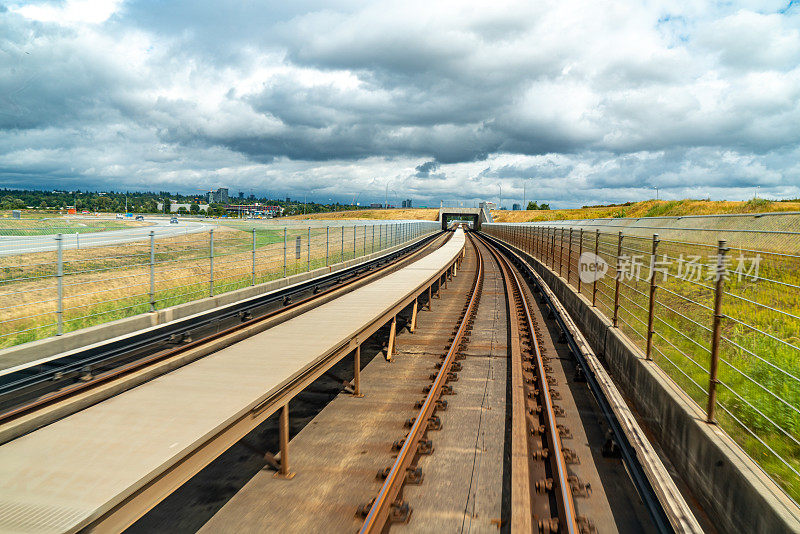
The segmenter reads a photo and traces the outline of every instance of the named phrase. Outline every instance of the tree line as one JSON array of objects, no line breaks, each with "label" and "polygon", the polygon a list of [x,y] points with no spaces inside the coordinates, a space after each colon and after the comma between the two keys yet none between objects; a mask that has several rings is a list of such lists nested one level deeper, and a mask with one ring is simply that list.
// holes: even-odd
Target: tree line
[{"label": "tree line", "polygon": [[[28,209],[43,210],[66,210],[73,207],[78,211],[121,213],[147,213],[170,212],[170,200],[180,204],[189,204],[189,210],[182,208],[178,212],[200,214],[200,202],[205,203],[205,197],[201,195],[186,195],[164,191],[156,192],[135,192],[57,191],[51,191],[20,189],[0,189],[0,210]],[[357,206],[336,203],[322,204],[313,202],[303,203],[289,199],[281,200],[252,196],[248,198],[230,198],[229,204],[249,204],[276,205],[284,208],[284,215],[292,215],[361,209]],[[204,213],[210,216],[225,215],[225,205],[212,202]],[[159,204],[163,204],[161,210],[157,209]]]}]

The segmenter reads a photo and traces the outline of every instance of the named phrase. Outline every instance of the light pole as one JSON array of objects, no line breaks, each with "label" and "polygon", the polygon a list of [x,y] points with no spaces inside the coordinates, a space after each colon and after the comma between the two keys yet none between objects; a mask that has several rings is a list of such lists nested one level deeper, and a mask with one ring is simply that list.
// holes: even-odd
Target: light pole
[{"label": "light pole", "polygon": [[658,186],[654,186],[654,188],[656,191],[656,200],[659,200],[659,190]]}]

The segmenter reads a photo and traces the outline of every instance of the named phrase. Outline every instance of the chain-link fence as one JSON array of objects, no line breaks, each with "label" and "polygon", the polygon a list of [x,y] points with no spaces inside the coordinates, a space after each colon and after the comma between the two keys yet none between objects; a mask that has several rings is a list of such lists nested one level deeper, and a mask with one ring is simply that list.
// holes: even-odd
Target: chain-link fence
[{"label": "chain-link fence", "polygon": [[696,217],[552,222],[541,224],[486,224],[484,230],[528,252],[556,273],[581,294],[642,350],[643,357],[654,360],[705,412],[708,423],[718,423],[796,500],[800,500],[800,217],[796,214],[766,214],[736,217]]},{"label": "chain-link fence", "polygon": [[183,229],[161,226],[118,235],[92,234],[97,239],[86,242],[83,235],[73,233],[37,238],[35,243],[0,241],[0,347],[7,347],[207,297],[367,255],[437,231],[440,225],[435,222],[417,222],[319,226],[282,226],[242,222],[229,226],[202,223]]}]

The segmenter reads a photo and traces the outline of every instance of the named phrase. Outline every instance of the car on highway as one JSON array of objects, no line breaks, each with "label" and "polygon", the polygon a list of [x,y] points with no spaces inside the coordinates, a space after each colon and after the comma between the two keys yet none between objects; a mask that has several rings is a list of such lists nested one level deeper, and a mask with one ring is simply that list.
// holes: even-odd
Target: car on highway
[{"label": "car on highway", "polygon": [[124,216],[121,214],[116,214],[116,219],[124,219]]},{"label": "car on highway", "polygon": [[135,218],[136,221],[143,221],[144,219],[143,215],[137,215]]},{"label": "car on highway", "polygon": [[170,220],[170,224],[178,224],[179,222],[177,218],[178,217],[172,217]]}]

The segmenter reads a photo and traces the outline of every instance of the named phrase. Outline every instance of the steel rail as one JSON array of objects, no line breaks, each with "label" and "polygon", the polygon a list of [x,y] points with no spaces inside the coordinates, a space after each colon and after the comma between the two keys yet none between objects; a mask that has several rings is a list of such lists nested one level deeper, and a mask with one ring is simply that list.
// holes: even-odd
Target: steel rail
[{"label": "steel rail", "polygon": [[520,256],[514,253],[512,248],[495,237],[481,234],[510,257],[523,273],[538,288],[548,307],[553,313],[560,330],[564,333],[571,352],[582,369],[588,385],[604,418],[609,425],[612,435],[619,446],[622,459],[633,483],[654,522],[657,531],[663,533],[676,532],[662,503],[637,455],[637,451],[629,439],[611,404],[605,395],[598,379],[577,343],[559,309],[548,292],[543,286],[544,282],[538,279],[532,267]]},{"label": "steel rail", "polygon": [[415,456],[419,442],[427,428],[428,420],[432,414],[455,357],[457,350],[465,331],[471,314],[475,307],[483,277],[483,261],[474,242],[470,238],[470,243],[475,247],[478,263],[475,279],[468,304],[459,325],[458,329],[444,360],[412,426],[379,492],[371,506],[369,511],[359,532],[363,534],[383,532],[391,513],[391,509],[404,483],[407,469],[411,464]]},{"label": "steel rail", "polygon": [[556,499],[559,519],[559,532],[576,534],[580,531],[567,469],[560,435],[553,406],[553,401],[546,375],[538,337],[528,303],[521,283],[515,271],[505,257],[497,251],[495,247],[481,239],[500,267],[506,287],[509,306],[512,310],[518,305],[522,307],[524,324],[530,334],[535,355],[533,361],[539,381],[538,387],[545,421],[546,437],[551,454],[549,455],[552,471],[556,477],[555,484]]},{"label": "steel rail", "polygon": [[[62,376],[70,380],[87,368],[98,367],[118,360],[128,354],[143,350],[175,335],[181,335],[239,315],[244,312],[326,284],[334,284],[329,288],[316,292],[305,298],[286,304],[278,309],[239,323],[177,347],[139,358],[94,375],[91,380],[74,382],[49,393],[10,407],[0,413],[0,424],[5,424],[27,414],[87,389],[137,370],[264,321],[354,284],[376,272],[372,269],[383,263],[388,263],[380,267],[382,271],[409,257],[404,255],[412,251],[419,253],[443,234],[437,233],[376,259],[300,283],[297,287],[289,287],[248,301],[243,305],[226,306],[219,316],[213,311],[201,317],[192,317],[178,321],[174,328],[164,324],[164,333],[160,335],[150,332],[117,342],[110,340],[108,348],[93,349],[85,356],[70,357],[63,364],[56,359],[18,370],[0,371],[0,406],[5,398],[27,388],[37,387],[43,383],[57,384],[53,376]],[[344,276],[354,276],[343,283],[337,282]]]}]

